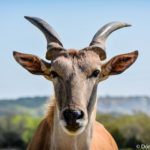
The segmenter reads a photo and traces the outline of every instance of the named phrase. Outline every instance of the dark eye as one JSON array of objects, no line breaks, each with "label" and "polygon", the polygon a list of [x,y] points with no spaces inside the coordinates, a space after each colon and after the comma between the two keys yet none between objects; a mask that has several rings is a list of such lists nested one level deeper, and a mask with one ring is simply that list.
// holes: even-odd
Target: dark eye
[{"label": "dark eye", "polygon": [[50,73],[52,78],[55,78],[60,76],[54,71],[51,71],[51,73]]},{"label": "dark eye", "polygon": [[93,71],[93,72],[90,77],[96,77],[100,74],[100,70],[97,70]]}]

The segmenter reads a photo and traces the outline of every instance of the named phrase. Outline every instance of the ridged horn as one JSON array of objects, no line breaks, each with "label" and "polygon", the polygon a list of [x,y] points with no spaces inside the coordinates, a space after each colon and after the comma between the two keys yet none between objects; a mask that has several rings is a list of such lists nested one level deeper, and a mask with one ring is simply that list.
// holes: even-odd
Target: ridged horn
[{"label": "ridged horn", "polygon": [[105,25],[97,31],[92,40],[90,44],[88,49],[95,50],[99,51],[99,53],[101,60],[107,59],[106,58],[105,43],[109,35],[114,31],[124,27],[128,27],[132,25],[129,24],[120,22],[112,22],[110,23],[109,23]]},{"label": "ridged horn", "polygon": [[47,42],[47,48],[46,59],[50,60],[52,55],[51,52],[51,50],[57,49],[58,50],[64,50],[63,48],[63,44],[62,44],[58,35],[56,32],[48,23],[41,19],[36,17],[33,17],[25,16],[25,20],[26,19],[34,25],[45,35]]}]

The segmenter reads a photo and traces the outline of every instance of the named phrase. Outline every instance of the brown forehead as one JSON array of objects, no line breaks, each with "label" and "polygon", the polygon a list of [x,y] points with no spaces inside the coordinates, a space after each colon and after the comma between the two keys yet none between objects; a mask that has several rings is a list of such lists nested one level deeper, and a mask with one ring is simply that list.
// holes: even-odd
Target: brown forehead
[{"label": "brown forehead", "polygon": [[67,55],[67,58],[66,55],[62,55],[56,58],[52,63],[52,67],[57,70],[62,72],[72,70],[74,66],[79,67],[83,70],[90,69],[94,69],[100,67],[101,64],[99,56],[94,52],[92,51],[85,51],[81,50],[79,51],[71,49],[70,49],[66,51]]}]

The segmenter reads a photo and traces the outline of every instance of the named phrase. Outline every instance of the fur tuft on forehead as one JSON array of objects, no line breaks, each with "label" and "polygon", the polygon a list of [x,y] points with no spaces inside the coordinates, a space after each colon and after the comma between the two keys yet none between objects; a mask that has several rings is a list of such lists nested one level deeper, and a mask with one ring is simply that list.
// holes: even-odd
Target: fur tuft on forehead
[{"label": "fur tuft on forehead", "polygon": [[56,57],[53,57],[52,61],[57,59],[59,57],[63,58],[61,57],[69,58],[70,58],[70,57],[74,59],[74,58],[79,59],[81,59],[87,57],[91,58],[94,57],[98,58],[99,61],[100,59],[100,58],[98,54],[94,51],[90,51],[82,49],[81,50],[71,49],[67,49],[66,51],[62,51],[60,52],[56,55],[54,56]]},{"label": "fur tuft on forehead", "polygon": [[91,57],[96,57],[100,60],[99,56],[96,52],[92,51],[86,51],[82,49],[83,50],[69,49],[65,52],[67,52],[67,54],[73,58],[81,59],[80,58],[88,57],[93,58]]},{"label": "fur tuft on forehead", "polygon": [[74,57],[78,57],[80,52],[80,51],[73,49],[68,49],[68,51],[67,51],[70,56]]}]

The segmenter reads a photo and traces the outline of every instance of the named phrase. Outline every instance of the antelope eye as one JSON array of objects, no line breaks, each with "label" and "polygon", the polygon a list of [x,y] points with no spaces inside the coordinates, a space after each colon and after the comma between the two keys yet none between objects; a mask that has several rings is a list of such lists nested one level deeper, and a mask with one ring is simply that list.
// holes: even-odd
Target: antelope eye
[{"label": "antelope eye", "polygon": [[60,76],[54,71],[51,71],[51,73],[50,73],[52,78],[55,78]]},{"label": "antelope eye", "polygon": [[98,70],[94,70],[90,77],[96,77],[100,74],[100,70],[96,69]]}]

